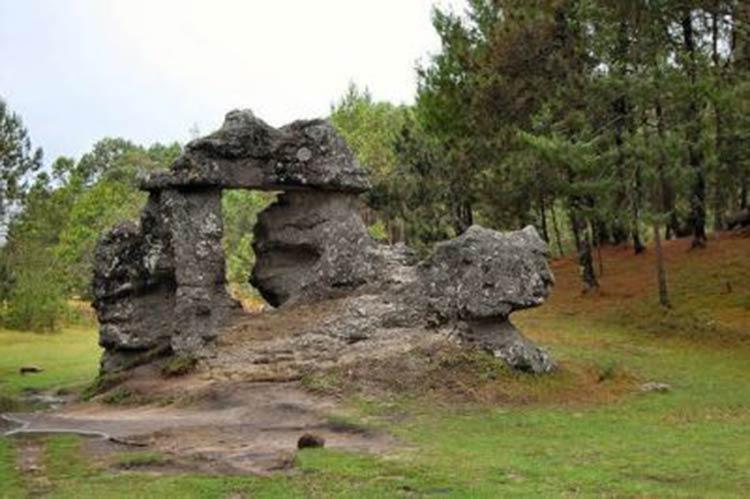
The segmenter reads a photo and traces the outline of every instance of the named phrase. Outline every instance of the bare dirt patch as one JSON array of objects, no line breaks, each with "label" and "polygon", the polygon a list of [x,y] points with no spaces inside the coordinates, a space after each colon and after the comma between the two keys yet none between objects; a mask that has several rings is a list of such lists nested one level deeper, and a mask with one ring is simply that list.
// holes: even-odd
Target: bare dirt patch
[{"label": "bare dirt patch", "polygon": [[[372,431],[354,431],[349,427],[332,424],[332,418],[341,410],[334,399],[306,392],[294,383],[213,383],[192,377],[165,383],[169,390],[190,394],[166,406],[155,404],[144,406],[112,405],[93,403],[73,405],[56,412],[17,414],[12,416],[28,423],[26,434],[54,432],[99,432],[110,437],[110,442],[103,438],[90,440],[83,448],[100,457],[125,452],[156,452],[170,457],[166,461],[138,463],[139,469],[154,469],[160,472],[192,470],[225,473],[260,473],[289,468],[294,458],[299,437],[306,432],[312,432],[325,438],[327,447],[342,450],[375,453],[385,452],[397,443],[386,434]],[[133,389],[139,383],[135,381],[130,385],[124,385],[125,389]]]}]

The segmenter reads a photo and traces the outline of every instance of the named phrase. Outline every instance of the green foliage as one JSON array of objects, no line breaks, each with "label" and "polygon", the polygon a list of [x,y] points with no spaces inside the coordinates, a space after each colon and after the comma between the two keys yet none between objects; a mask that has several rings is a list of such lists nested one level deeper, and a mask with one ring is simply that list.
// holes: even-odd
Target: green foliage
[{"label": "green foliage", "polygon": [[172,462],[170,458],[158,452],[146,451],[139,452],[122,453],[118,459],[118,465],[124,468],[150,467],[167,465]]},{"label": "green foliage", "polygon": [[397,157],[392,146],[398,134],[404,123],[404,109],[385,102],[375,102],[367,89],[361,91],[353,82],[349,87],[347,94],[331,109],[331,119],[334,125],[344,137],[355,152],[359,161],[373,175],[376,186],[393,170],[397,163]]},{"label": "green foliage", "polygon": [[78,195],[71,207],[66,223],[59,235],[59,241],[54,250],[66,272],[65,282],[71,292],[79,297],[90,298],[90,285],[95,245],[103,233],[117,223],[122,221],[137,219],[138,214],[147,196],[125,183],[107,179],[98,182]]},{"label": "green foliage", "polygon": [[224,192],[222,200],[222,211],[224,227],[223,245],[226,262],[227,281],[243,293],[254,294],[248,283],[249,277],[255,261],[255,256],[252,248],[253,230],[256,223],[258,214],[274,201],[276,195],[269,193],[244,190],[229,190]]},{"label": "green foliage", "polygon": [[42,149],[33,149],[27,131],[20,116],[9,109],[5,101],[0,96],[0,236],[3,236],[9,210],[17,203],[22,200],[29,186],[30,177],[42,167]]},{"label": "green foliage", "polygon": [[381,220],[377,220],[376,222],[368,226],[368,232],[371,237],[377,241],[384,242],[388,242],[388,234],[387,229],[385,223]]},{"label": "green foliage", "polygon": [[60,321],[64,319],[67,308],[65,295],[60,280],[60,274],[55,267],[41,260],[26,260],[23,267],[16,271],[14,284],[7,303],[7,313],[3,323],[8,327],[14,329],[40,332],[57,330],[60,325]]},{"label": "green foliage", "polygon": [[69,158],[59,157],[52,166],[52,178],[45,174],[40,174],[33,185],[25,191],[20,208],[11,219],[5,246],[0,249],[0,274],[3,278],[0,287],[0,314],[6,326],[24,330],[47,330],[56,328],[66,317],[66,300],[71,297],[90,298],[90,287],[95,245],[102,233],[118,222],[136,219],[147,196],[137,189],[135,176],[138,170],[164,169],[179,154],[180,148],[176,143],[168,146],[156,144],[146,149],[124,140],[107,138],[99,142],[77,162]]}]

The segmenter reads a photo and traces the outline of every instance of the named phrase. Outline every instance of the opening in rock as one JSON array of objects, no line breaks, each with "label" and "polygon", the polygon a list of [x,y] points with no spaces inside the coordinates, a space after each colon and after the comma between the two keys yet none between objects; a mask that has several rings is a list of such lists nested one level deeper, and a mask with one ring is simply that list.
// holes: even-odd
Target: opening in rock
[{"label": "opening in rock", "polygon": [[261,311],[268,305],[256,288],[251,285],[249,281],[252,270],[255,263],[255,254],[252,246],[254,229],[257,222],[258,214],[275,201],[277,196],[275,193],[252,190],[236,189],[236,190],[223,190],[222,199],[223,235],[222,244],[225,255],[225,262],[227,286],[229,294],[241,303],[244,309],[251,313],[256,313]]}]

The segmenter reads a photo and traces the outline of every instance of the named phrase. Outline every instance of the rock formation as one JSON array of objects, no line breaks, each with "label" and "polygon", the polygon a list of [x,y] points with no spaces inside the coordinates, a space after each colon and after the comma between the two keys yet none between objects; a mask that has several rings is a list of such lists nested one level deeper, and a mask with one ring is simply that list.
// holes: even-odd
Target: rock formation
[{"label": "rock formation", "polygon": [[281,194],[276,202],[259,215],[255,228],[253,248],[256,256],[256,263],[251,275],[251,283],[272,306],[305,302],[328,298],[353,290],[367,281],[367,249],[374,245],[359,215],[357,197],[351,194],[325,191],[315,192],[292,191]]},{"label": "rock formation", "polygon": [[[95,306],[100,323],[100,343],[105,349],[102,372],[123,370],[161,355],[175,354],[203,359],[206,365],[237,362],[248,373],[262,371],[254,366],[268,366],[293,378],[307,368],[341,360],[353,353],[409,347],[411,339],[439,334],[481,347],[506,361],[511,367],[540,374],[555,368],[548,355],[523,337],[508,320],[512,311],[542,305],[554,281],[547,265],[547,249],[533,228],[504,234],[475,226],[456,239],[439,244],[427,259],[419,263],[413,252],[402,245],[390,247],[375,243],[369,236],[359,214],[358,195],[369,188],[368,178],[341,137],[326,120],[299,121],[275,130],[248,111],[232,111],[219,131],[190,143],[169,170],[141,178],[141,186],[151,194],[138,224],[121,224],[103,236],[97,248],[94,281]],[[277,201],[259,215],[254,236],[256,262],[250,281],[270,304],[281,309],[267,314],[272,322],[307,306],[315,312],[259,339],[237,344],[238,324],[248,323],[237,303],[227,295],[222,247],[221,192],[225,187],[282,191]]]}]

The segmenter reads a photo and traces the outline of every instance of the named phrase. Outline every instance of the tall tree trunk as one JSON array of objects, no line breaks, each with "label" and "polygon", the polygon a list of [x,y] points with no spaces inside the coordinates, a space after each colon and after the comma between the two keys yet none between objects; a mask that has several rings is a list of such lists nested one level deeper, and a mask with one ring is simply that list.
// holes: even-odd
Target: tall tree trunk
[{"label": "tall tree trunk", "polygon": [[597,251],[597,255],[598,277],[601,279],[604,273],[603,263],[602,248],[602,240],[599,233],[594,229],[594,225],[590,223],[590,231],[593,236],[595,246]]},{"label": "tall tree trunk", "polygon": [[662,307],[669,308],[671,306],[669,301],[667,283],[665,266],[661,241],[660,229],[658,221],[654,221],[653,227],[656,261],[657,280],[659,295],[659,302]]},{"label": "tall tree trunk", "polygon": [[578,255],[580,271],[584,287],[584,292],[589,292],[598,289],[599,285],[594,270],[591,247],[591,243],[589,235],[583,233],[578,248]]},{"label": "tall tree trunk", "polygon": [[[750,3],[745,0],[738,0],[733,6],[733,16],[735,29],[733,30],[732,51],[733,72],[741,75],[747,78],[750,73]],[[738,161],[731,173],[738,175],[740,188],[739,199],[740,208],[745,209],[749,207],[750,189],[750,167],[745,159],[745,165],[740,166],[741,161]],[[733,143],[733,146],[740,146],[741,142],[739,140],[737,144]]]},{"label": "tall tree trunk", "polygon": [[663,213],[668,214],[668,218],[666,226],[666,239],[670,239],[677,236],[679,229],[679,222],[675,208],[675,193],[667,173],[666,168],[668,164],[664,146],[666,139],[666,127],[661,100],[657,98],[655,108],[657,119],[657,133],[659,138],[660,146],[659,180],[660,186],[661,209]]},{"label": "tall tree trunk", "polygon": [[557,220],[555,203],[553,200],[551,211],[551,216],[556,239],[556,242],[560,256],[564,256],[564,252],[561,240],[561,234],[559,225]]},{"label": "tall tree trunk", "polygon": [[697,80],[696,55],[695,36],[692,17],[692,12],[688,6],[685,11],[682,21],[683,36],[687,60],[685,64],[690,86],[690,93],[686,117],[687,123],[687,134],[689,163],[693,174],[693,180],[690,199],[691,211],[691,222],[693,233],[692,248],[700,248],[705,247],[707,240],[705,228],[706,222],[706,181],[703,157],[700,147],[700,134],[701,130],[699,109],[696,92]]},{"label": "tall tree trunk", "polygon": [[632,205],[633,209],[632,231],[633,243],[633,248],[636,255],[643,253],[646,250],[640,236],[640,214],[642,195],[642,173],[640,164],[636,164],[635,169],[635,179]]},{"label": "tall tree trunk", "polygon": [[[615,196],[614,218],[612,226],[612,240],[614,244],[620,244],[626,242],[628,238],[627,224],[628,178],[626,171],[626,159],[624,150],[625,136],[628,125],[631,104],[624,88],[621,94],[616,97],[612,104],[614,116],[614,136],[617,153],[616,158],[616,173],[618,184]],[[624,82],[627,76],[627,66],[630,45],[628,24],[625,19],[621,19],[618,26],[616,53],[615,57],[619,64],[619,76]]]},{"label": "tall tree trunk", "polygon": [[539,194],[539,209],[540,219],[542,231],[542,236],[545,242],[549,244],[550,241],[549,236],[547,220],[546,211],[546,207],[545,198],[543,194]]},{"label": "tall tree trunk", "polygon": [[464,233],[473,223],[473,212],[471,203],[458,193],[454,193],[454,203],[452,211],[453,213],[453,224],[455,232],[459,235]]},{"label": "tall tree trunk", "polygon": [[[714,172],[713,192],[714,230],[724,230],[724,216],[727,198],[724,186],[727,170],[724,133],[724,120],[720,104],[717,99],[713,102],[715,126],[715,145],[717,161],[716,173]],[[717,85],[724,86],[723,72],[719,50],[719,25],[721,14],[721,0],[715,0],[711,15],[712,43],[712,62]]]}]

